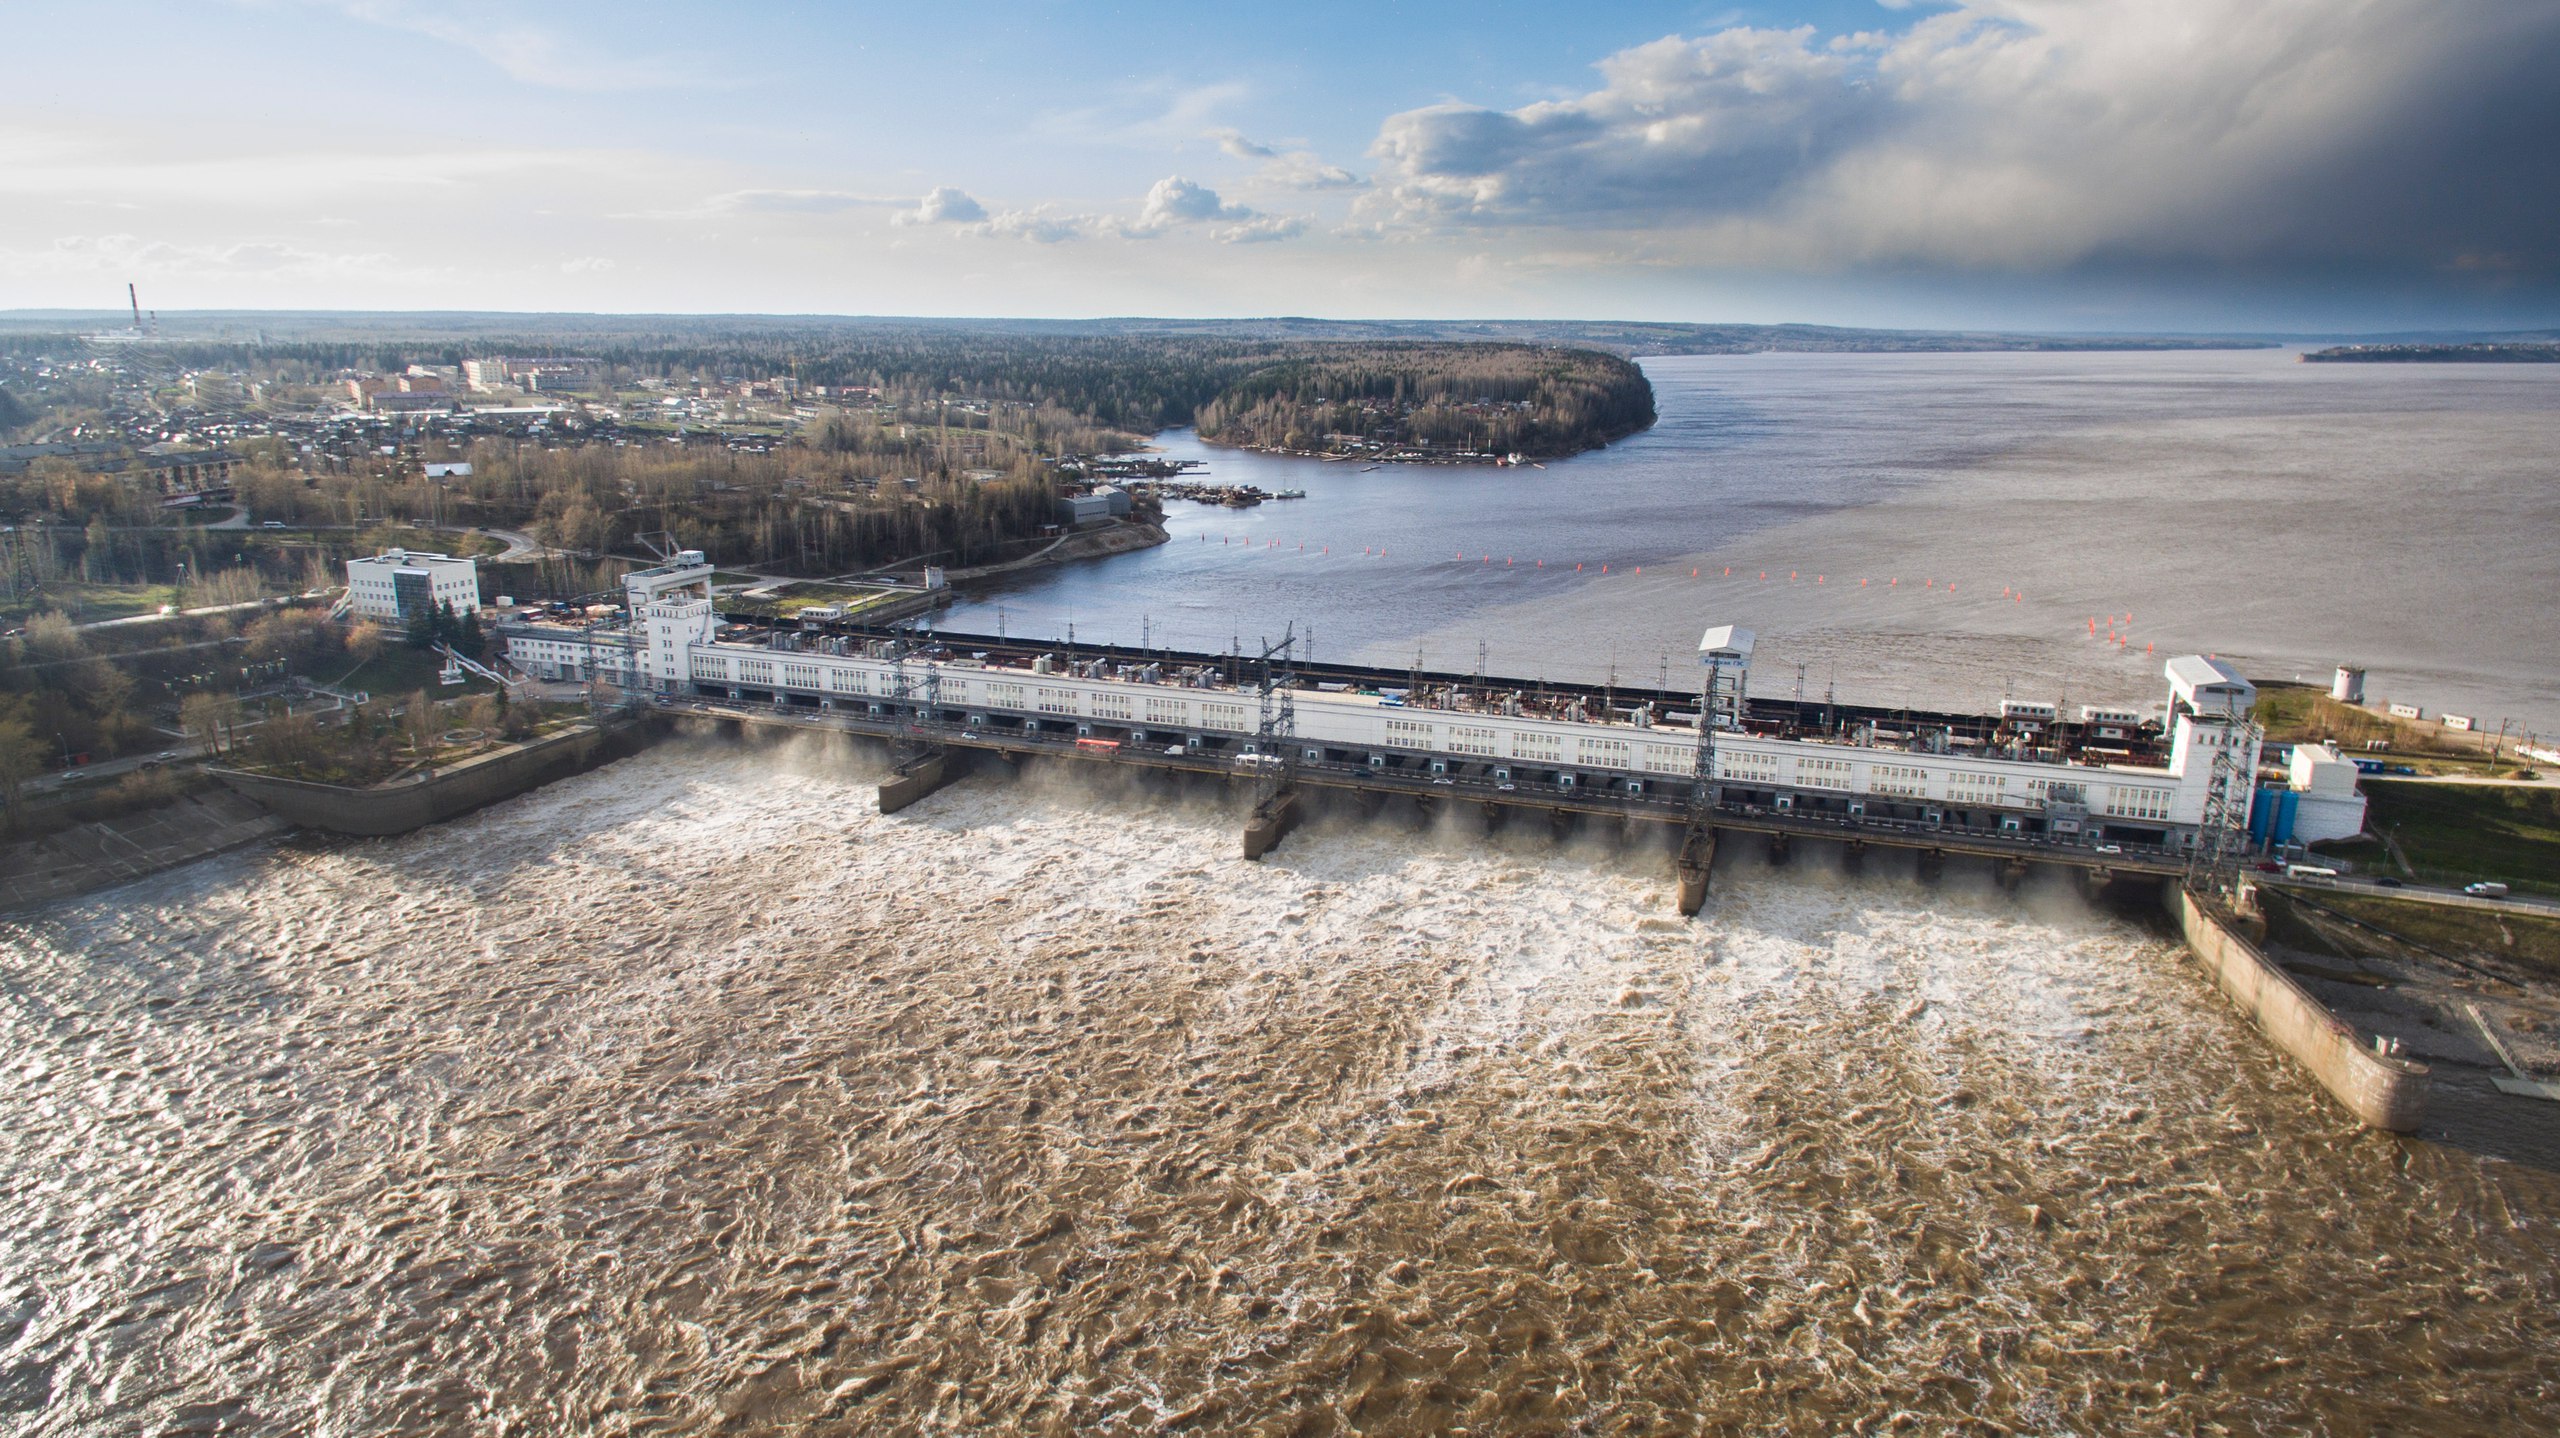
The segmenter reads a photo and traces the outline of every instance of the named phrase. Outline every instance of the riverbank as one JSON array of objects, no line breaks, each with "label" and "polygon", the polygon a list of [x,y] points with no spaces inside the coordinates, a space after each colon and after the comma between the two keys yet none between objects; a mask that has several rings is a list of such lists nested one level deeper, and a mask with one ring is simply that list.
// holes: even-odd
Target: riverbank
[{"label": "riverbank", "polygon": [[1037,552],[1019,559],[947,571],[945,577],[952,583],[1140,551],[1166,544],[1171,536],[1163,526],[1151,522],[1130,520],[1102,528],[1070,533]]},{"label": "riverbank", "polygon": [[582,723],[545,738],[501,747],[458,763],[398,781],[363,787],[330,784],[233,769],[212,770],[226,786],[294,824],[331,833],[367,837],[401,834],[441,822],[645,748],[653,729],[645,722]]},{"label": "riverbank", "polygon": [[182,795],[166,804],[76,826],[0,850],[0,911],[18,911],[115,885],[288,833],[292,825],[243,795],[220,789]]}]

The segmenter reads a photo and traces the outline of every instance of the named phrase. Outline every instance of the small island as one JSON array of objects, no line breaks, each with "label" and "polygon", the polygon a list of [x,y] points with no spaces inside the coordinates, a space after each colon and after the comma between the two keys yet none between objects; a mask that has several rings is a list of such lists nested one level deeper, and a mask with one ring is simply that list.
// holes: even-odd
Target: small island
[{"label": "small island", "polygon": [[1246,375],[1198,408],[1194,424],[1205,441],[1268,452],[1381,463],[1520,463],[1592,450],[1651,426],[1657,416],[1651,386],[1639,368],[1626,358],[1594,351],[1529,345],[1410,344],[1330,346],[1320,352],[1294,355]]}]

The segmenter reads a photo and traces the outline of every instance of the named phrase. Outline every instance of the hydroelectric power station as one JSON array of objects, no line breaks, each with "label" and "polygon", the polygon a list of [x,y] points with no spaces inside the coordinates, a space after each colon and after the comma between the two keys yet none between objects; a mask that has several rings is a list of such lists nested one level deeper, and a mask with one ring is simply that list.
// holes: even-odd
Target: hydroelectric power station
[{"label": "hydroelectric power station", "polygon": [[1683,910],[1697,909],[1715,830],[1799,834],[2114,872],[2176,874],[2235,850],[2258,757],[2252,686],[2227,666],[2198,655],[2169,660],[2164,718],[2129,710],[2012,702],[1986,717],[1747,697],[1752,632],[1728,625],[1705,633],[1694,689],[1600,686],[1294,662],[1287,642],[1247,656],[1063,645],[821,622],[723,622],[712,603],[712,566],[696,551],[627,576],[623,618],[583,626],[514,622],[500,626],[511,662],[538,677],[606,682],[641,703],[798,722],[887,738],[909,746],[907,776],[883,793],[894,808],[943,783],[956,751],[1039,754],[1239,778],[1266,791],[1246,856],[1276,844],[1302,786],[1410,796],[1424,803],[1601,815],[1685,828]]},{"label": "hydroelectric power station", "polygon": [[716,723],[820,728],[881,738],[898,747],[899,767],[878,793],[882,812],[897,812],[962,775],[974,753],[1015,763],[1036,755],[1253,787],[1242,855],[1258,860],[1283,840],[1310,791],[1339,791],[1367,811],[1396,795],[1435,815],[1473,807],[1487,826],[1542,811],[1560,832],[1588,818],[1654,828],[1669,840],[1683,914],[1703,907],[1721,834],[1760,833],[1774,862],[1800,839],[1837,841],[1853,865],[1871,845],[1916,849],[1924,877],[1952,854],[1988,859],[2011,886],[2036,863],[2066,866],[2091,885],[2138,877],[2159,884],[2190,950],[2237,1006],[2366,1124],[2413,1130],[2426,1102],[2427,1071],[2340,1022],[2252,942],[2253,889],[2240,870],[2261,743],[2253,686],[2228,665],[2201,654],[2168,659],[2161,713],[2011,701],[1987,716],[1750,697],[1751,631],[1727,624],[1703,634],[1693,688],[1603,686],[1301,662],[1290,639],[1229,655],[1032,642],[822,619],[723,621],[713,602],[713,567],[699,550],[625,576],[621,609],[581,625],[509,619],[497,626],[510,663],[539,678],[610,686],[627,706]]}]

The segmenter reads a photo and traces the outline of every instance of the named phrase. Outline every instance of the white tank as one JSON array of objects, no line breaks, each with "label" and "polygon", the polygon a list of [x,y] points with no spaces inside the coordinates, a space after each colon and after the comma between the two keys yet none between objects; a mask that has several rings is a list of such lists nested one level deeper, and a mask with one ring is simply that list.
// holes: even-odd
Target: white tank
[{"label": "white tank", "polygon": [[2359,667],[2341,665],[2336,668],[2331,693],[2333,699],[2343,703],[2360,704],[2364,701],[2365,671]]}]

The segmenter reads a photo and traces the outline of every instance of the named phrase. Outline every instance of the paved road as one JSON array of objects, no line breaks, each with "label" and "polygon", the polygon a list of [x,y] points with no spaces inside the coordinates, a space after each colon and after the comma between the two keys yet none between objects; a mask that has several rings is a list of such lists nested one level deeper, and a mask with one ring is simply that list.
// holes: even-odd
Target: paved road
[{"label": "paved road", "polygon": [[2526,896],[2493,898],[2469,895],[2457,889],[2413,883],[2383,884],[2364,876],[2343,875],[2336,879],[2294,879],[2269,873],[2250,876],[2270,888],[2299,890],[2308,893],[2354,894],[2431,903],[2447,906],[2529,914],[2541,917],[2560,917],[2560,900]]},{"label": "paved road", "polygon": [[44,794],[62,790],[84,790],[104,787],[115,779],[151,764],[192,760],[199,757],[200,747],[194,739],[172,739],[169,748],[153,754],[140,754],[93,763],[76,769],[43,775],[29,781],[22,789],[29,795]]},{"label": "paved road", "polygon": [[309,591],[299,596],[272,597],[226,605],[191,608],[167,614],[153,613],[79,624],[76,628],[82,630],[96,630],[118,627],[154,624],[180,619],[283,607],[298,602],[326,597],[328,591]]}]

